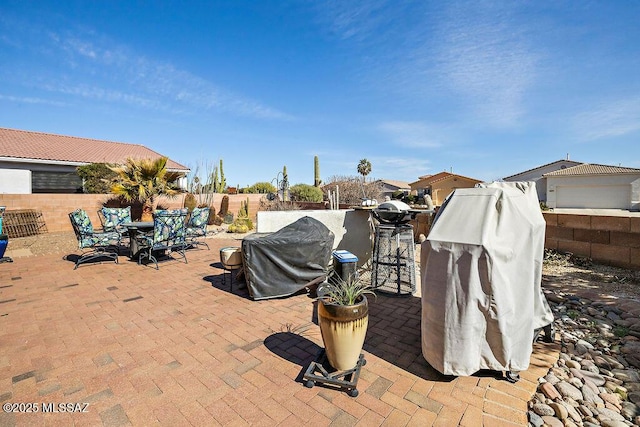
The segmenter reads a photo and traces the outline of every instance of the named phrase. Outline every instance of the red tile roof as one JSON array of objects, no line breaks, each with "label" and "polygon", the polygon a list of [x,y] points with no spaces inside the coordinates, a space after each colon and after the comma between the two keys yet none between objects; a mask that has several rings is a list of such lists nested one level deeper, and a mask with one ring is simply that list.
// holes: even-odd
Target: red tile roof
[{"label": "red tile roof", "polygon": [[[146,158],[156,159],[162,155],[142,145],[108,141],[84,138],[4,128],[0,128],[0,158],[11,158],[29,160],[39,160],[69,163],[102,163],[123,164],[129,156],[137,159]],[[166,167],[171,170],[187,171],[189,168],[169,159]]]},{"label": "red tile roof", "polygon": [[586,163],[548,173],[543,176],[573,176],[596,175],[623,174],[640,174],[640,169],[617,166],[613,166],[596,164],[590,164]]}]

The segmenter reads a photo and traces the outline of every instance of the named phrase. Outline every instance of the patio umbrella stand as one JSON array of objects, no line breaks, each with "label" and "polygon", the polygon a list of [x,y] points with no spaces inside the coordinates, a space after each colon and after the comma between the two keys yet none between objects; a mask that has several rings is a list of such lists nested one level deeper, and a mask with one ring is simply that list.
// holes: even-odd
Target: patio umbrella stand
[{"label": "patio umbrella stand", "polygon": [[322,349],[315,361],[311,362],[303,377],[304,387],[311,388],[316,384],[323,384],[337,387],[346,390],[349,397],[357,397],[359,393],[356,387],[359,378],[361,367],[366,364],[366,359],[364,359],[364,354],[360,354],[356,365],[353,369],[335,371],[328,361],[325,350]]}]

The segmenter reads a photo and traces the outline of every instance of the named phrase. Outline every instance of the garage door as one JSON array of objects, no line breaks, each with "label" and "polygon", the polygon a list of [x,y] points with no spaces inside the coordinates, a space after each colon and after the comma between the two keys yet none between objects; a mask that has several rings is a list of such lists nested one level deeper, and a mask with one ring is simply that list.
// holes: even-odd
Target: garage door
[{"label": "garage door", "polygon": [[583,208],[606,209],[629,209],[630,205],[630,191],[631,189],[629,185],[612,185],[610,186],[556,186],[556,207],[561,208]]}]

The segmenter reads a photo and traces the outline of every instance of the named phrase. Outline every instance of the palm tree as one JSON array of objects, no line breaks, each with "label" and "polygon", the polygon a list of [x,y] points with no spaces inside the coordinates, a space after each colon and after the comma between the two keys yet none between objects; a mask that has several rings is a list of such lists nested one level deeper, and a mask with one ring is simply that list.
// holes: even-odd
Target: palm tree
[{"label": "palm tree", "polygon": [[366,193],[365,195],[364,185],[366,181],[366,176],[371,172],[372,168],[372,165],[366,158],[361,160],[360,161],[357,167],[357,172],[363,176],[363,178],[362,189],[364,198],[366,199]]},{"label": "palm tree", "polygon": [[148,221],[152,220],[152,213],[156,206],[158,195],[165,195],[171,197],[175,196],[181,192],[174,183],[183,175],[180,173],[167,171],[166,164],[168,159],[165,157],[154,159],[138,159],[128,158],[125,164],[121,166],[110,167],[117,175],[111,188],[111,192],[122,197],[128,202],[140,202],[142,205],[142,221]]}]

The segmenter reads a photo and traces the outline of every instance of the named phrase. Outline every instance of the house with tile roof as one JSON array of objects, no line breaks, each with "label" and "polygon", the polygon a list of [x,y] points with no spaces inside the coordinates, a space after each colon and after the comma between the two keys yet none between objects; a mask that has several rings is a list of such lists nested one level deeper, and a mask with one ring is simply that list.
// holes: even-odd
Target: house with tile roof
[{"label": "house with tile roof", "polygon": [[472,188],[483,180],[472,178],[444,171],[436,174],[421,176],[417,181],[410,183],[411,193],[421,197],[428,194],[436,206],[441,206],[446,197],[457,188]]},{"label": "house with tile roof", "polygon": [[551,208],[578,208],[640,210],[640,169],[618,166],[585,163],[571,167],[543,174],[547,181],[547,206]]},{"label": "house with tile roof", "polygon": [[539,201],[547,203],[547,179],[544,175],[548,173],[569,168],[575,166],[582,164],[581,162],[570,160],[567,155],[567,159],[562,159],[546,164],[503,178],[503,181],[513,182],[520,181],[531,181],[535,183]]},{"label": "house with tile roof", "polygon": [[[93,163],[123,164],[127,158],[141,159],[146,158],[155,159],[164,156],[142,145],[117,142],[5,128],[0,128],[0,193],[20,194],[39,193],[73,193],[82,192],[82,181],[76,172],[76,167]],[[168,170],[187,174],[191,169],[170,159],[166,162]]]}]

